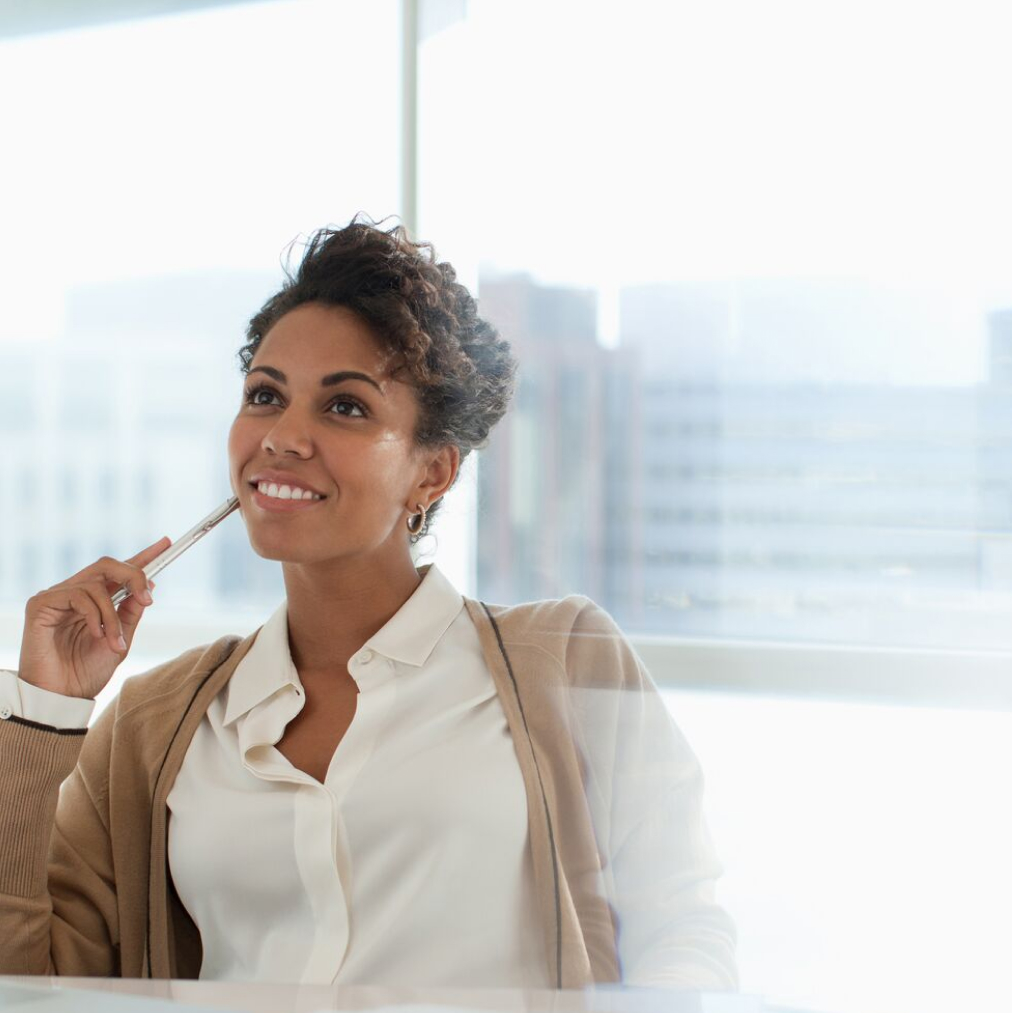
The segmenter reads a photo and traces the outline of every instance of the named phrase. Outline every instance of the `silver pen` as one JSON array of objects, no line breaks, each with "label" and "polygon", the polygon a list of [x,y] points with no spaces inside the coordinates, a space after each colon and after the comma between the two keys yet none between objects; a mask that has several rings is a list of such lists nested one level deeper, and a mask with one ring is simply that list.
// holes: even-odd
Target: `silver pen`
[{"label": "silver pen", "polygon": [[[190,547],[226,517],[239,507],[238,497],[232,496],[182,536],[143,568],[143,572],[149,580]],[[123,586],[111,596],[114,607],[118,607],[132,593],[127,586]]]}]

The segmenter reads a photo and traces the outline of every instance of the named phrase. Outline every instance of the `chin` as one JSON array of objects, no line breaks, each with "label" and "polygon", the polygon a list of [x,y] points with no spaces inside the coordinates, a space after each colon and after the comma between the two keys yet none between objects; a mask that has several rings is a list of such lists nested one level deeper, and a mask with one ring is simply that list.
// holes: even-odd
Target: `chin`
[{"label": "chin", "polygon": [[292,546],[270,545],[259,545],[251,542],[254,552],[263,559],[287,563],[295,563],[306,564],[320,561],[319,553],[307,549],[300,551]]},{"label": "chin", "polygon": [[273,561],[299,563],[308,563],[316,561],[320,558],[319,546],[302,545],[298,544],[298,540],[290,537],[272,537],[265,537],[263,532],[248,532],[251,547],[256,554],[262,558]]}]

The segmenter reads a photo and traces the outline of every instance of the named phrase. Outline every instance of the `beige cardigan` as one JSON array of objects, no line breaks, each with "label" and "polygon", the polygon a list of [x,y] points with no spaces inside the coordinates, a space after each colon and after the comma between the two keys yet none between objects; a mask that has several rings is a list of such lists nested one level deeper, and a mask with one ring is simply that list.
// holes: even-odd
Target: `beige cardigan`
[{"label": "beige cardigan", "polygon": [[[126,681],[119,695],[87,732],[60,731],[14,717],[0,723],[0,973],[196,978],[202,957],[199,933],[175,894],[167,866],[167,798],[201,718],[255,640],[255,633],[245,638],[225,637]],[[607,889],[609,849],[630,846],[634,833],[611,845],[608,823],[620,786],[608,771],[621,769],[617,756],[637,736],[627,720],[618,718],[619,700],[655,703],[660,700],[649,678],[609,616],[584,597],[502,608],[465,598],[508,721],[525,784],[534,875],[551,979],[561,988],[621,980],[617,926]],[[689,849],[696,858],[657,883],[674,882],[677,911],[656,950],[671,972],[662,983],[700,988],[734,988],[734,929],[709,892],[718,870],[704,836]],[[675,779],[678,798],[698,787],[699,770],[664,771]],[[580,727],[580,706],[570,707],[574,688],[598,703],[593,720]],[[586,749],[595,749],[594,805],[588,801]],[[658,796],[645,809],[664,804]]]}]

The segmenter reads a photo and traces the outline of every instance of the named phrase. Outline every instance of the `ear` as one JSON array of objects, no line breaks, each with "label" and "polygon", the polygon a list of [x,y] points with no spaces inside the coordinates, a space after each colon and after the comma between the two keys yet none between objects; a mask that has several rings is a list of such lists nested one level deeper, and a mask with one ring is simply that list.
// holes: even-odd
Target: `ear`
[{"label": "ear", "polygon": [[421,454],[422,478],[413,488],[408,509],[413,511],[417,503],[423,504],[427,509],[451,488],[459,470],[460,462],[459,449],[454,445],[445,445],[435,449],[425,449]]}]

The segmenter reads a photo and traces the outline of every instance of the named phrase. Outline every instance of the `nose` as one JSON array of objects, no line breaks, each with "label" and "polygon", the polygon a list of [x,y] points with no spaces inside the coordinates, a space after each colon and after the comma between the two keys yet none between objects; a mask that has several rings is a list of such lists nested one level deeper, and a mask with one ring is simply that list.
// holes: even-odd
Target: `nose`
[{"label": "nose", "polygon": [[290,412],[284,412],[274,425],[270,428],[261,441],[261,447],[265,452],[277,455],[288,454],[304,458],[312,455],[312,442],[304,426],[300,425],[296,417]]}]

